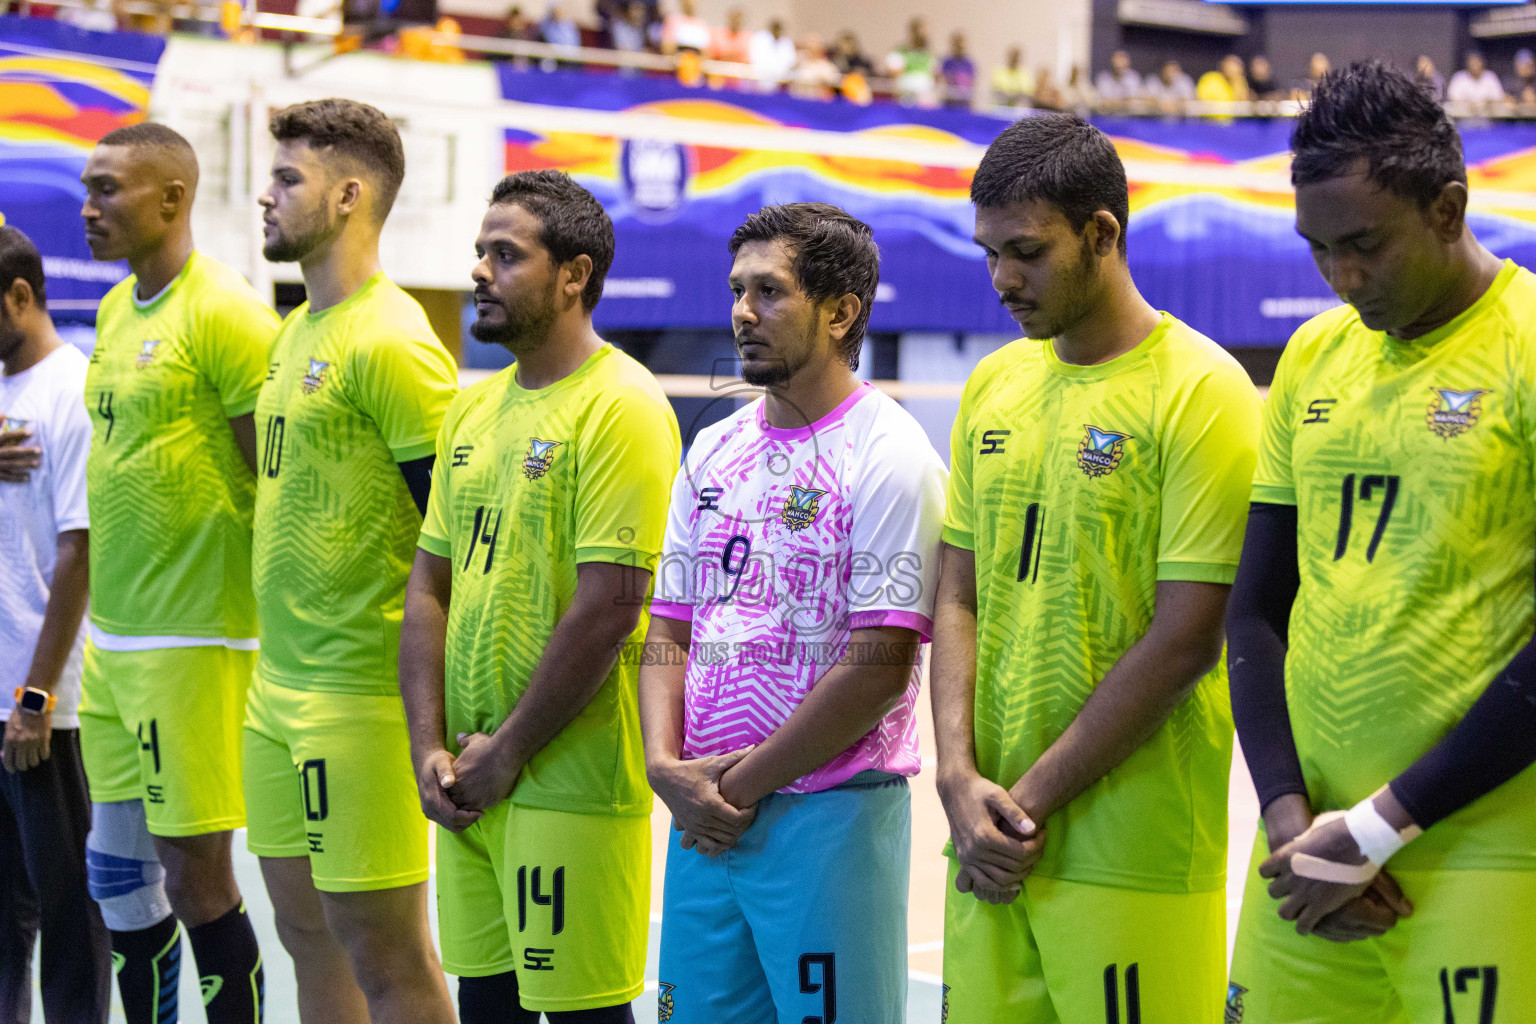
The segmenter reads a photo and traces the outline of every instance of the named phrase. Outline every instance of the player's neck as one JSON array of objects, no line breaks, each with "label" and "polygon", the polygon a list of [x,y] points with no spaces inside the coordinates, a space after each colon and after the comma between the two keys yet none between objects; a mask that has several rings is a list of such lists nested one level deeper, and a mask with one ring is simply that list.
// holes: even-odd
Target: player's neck
[{"label": "player's neck", "polygon": [[24,372],[39,363],[64,343],[58,335],[50,318],[45,314],[41,314],[41,322],[23,331],[23,341],[3,360],[3,374],[8,377]]},{"label": "player's neck", "polygon": [[1493,284],[1503,266],[1502,261],[1483,246],[1468,232],[1463,240],[1453,252],[1454,271],[1447,275],[1447,283],[1439,299],[1414,322],[1402,328],[1387,332],[1394,338],[1409,341],[1423,336],[1453,321],[1479,300]]},{"label": "player's neck", "polygon": [[604,343],[594,330],[589,318],[584,317],[574,323],[565,326],[558,321],[542,344],[530,351],[517,353],[514,373],[518,386],[528,390],[538,390],[556,383],[576,372]]},{"label": "player's neck", "polygon": [[159,295],[181,272],[195,249],[190,230],[184,226],[169,233],[154,250],[128,258],[129,266],[136,278],[135,297],[141,302]]},{"label": "player's neck", "polygon": [[1140,294],[1127,275],[1124,280],[1110,286],[1084,317],[1051,340],[1055,351],[1062,362],[1077,365],[1095,365],[1107,362],[1134,349],[1155,330],[1161,319],[1160,314]]},{"label": "player's neck", "polygon": [[300,261],[310,313],[319,313],[344,301],[365,285],[381,268],[378,252],[378,234],[353,240],[344,232],[328,244],[316,249]]},{"label": "player's neck", "polygon": [[843,361],[839,360],[831,366],[803,366],[789,381],[768,390],[765,397],[764,418],[768,425],[776,428],[795,429],[815,423],[830,413],[859,388],[862,382]]}]

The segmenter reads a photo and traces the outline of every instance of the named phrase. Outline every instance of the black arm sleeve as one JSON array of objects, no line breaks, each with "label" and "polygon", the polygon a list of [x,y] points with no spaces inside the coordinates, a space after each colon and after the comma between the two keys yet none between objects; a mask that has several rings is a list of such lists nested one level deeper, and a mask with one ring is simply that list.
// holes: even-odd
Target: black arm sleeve
[{"label": "black arm sleeve", "polygon": [[1474,703],[1462,720],[1435,746],[1389,784],[1394,795],[1421,828],[1427,828],[1513,778],[1536,761],[1536,638],[1520,651]]},{"label": "black arm sleeve", "polygon": [[425,517],[430,492],[432,471],[435,461],[435,454],[397,464],[419,512]]},{"label": "black arm sleeve", "polygon": [[1299,588],[1297,552],[1297,512],[1294,506],[1263,503],[1251,504],[1241,560],[1229,600],[1226,622],[1227,648],[1232,711],[1242,749],[1258,794],[1261,810],[1279,796],[1307,793],[1288,713],[1284,673],[1290,612]]}]

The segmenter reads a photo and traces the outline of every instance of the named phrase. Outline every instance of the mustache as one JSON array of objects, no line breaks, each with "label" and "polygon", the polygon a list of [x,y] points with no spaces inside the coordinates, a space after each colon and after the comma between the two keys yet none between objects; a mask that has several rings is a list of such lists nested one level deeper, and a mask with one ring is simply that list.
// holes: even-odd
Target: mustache
[{"label": "mustache", "polygon": [[1009,292],[999,294],[998,298],[1000,305],[1029,305],[1023,298],[1015,293]]},{"label": "mustache", "polygon": [[484,289],[477,287],[472,294],[475,302],[481,302],[500,303],[500,299]]}]

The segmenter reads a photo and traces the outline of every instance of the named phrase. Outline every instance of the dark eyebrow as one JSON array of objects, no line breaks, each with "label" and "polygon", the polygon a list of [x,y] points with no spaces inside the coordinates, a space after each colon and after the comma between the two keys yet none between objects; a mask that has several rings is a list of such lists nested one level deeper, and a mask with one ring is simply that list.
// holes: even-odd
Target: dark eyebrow
[{"label": "dark eyebrow", "polygon": [[[1373,227],[1365,227],[1352,232],[1337,239],[1335,244],[1354,243],[1377,229]],[[1311,244],[1324,244],[1297,228],[1297,233]]]},{"label": "dark eyebrow", "polygon": [[[998,248],[1005,248],[1009,246],[1021,247],[1030,244],[1037,244],[1043,241],[1040,237],[1026,234],[1021,234],[1006,239]],[[993,248],[978,237],[973,236],[973,242],[983,248]]]}]

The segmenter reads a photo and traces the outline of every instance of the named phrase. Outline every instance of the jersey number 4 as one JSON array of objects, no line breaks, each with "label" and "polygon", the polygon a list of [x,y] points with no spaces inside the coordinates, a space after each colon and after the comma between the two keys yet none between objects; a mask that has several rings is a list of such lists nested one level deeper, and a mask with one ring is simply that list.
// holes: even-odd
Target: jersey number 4
[{"label": "jersey number 4", "polygon": [[1357,475],[1352,473],[1346,475],[1342,480],[1340,514],[1334,560],[1338,561],[1343,558],[1349,546],[1356,495],[1361,503],[1378,503],[1376,520],[1366,552],[1367,563],[1373,561],[1386,530],[1399,496],[1400,477],[1395,475],[1364,475],[1359,477],[1358,490],[1356,486]]}]

